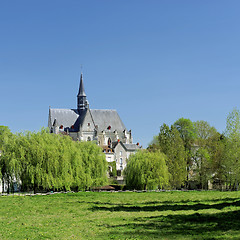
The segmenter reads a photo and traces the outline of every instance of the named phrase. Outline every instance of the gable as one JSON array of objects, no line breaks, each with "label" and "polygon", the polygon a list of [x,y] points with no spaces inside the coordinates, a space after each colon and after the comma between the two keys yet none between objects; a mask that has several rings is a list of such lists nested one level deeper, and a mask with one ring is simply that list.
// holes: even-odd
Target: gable
[{"label": "gable", "polygon": [[93,120],[93,119],[89,110],[89,108],[86,113],[82,123],[81,124],[80,129],[81,127],[81,131],[93,131],[95,130],[95,126]]},{"label": "gable", "polygon": [[126,151],[126,150],[120,141],[119,144],[118,142],[114,148],[114,151],[117,152],[122,151]]}]

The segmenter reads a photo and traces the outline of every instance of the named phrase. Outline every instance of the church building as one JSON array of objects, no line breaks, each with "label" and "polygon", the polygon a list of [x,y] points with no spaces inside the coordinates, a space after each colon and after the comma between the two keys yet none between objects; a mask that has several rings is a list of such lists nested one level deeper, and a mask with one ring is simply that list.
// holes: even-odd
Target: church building
[{"label": "church building", "polygon": [[138,143],[134,145],[131,130],[127,130],[124,124],[120,118],[116,110],[96,109],[90,109],[83,83],[83,76],[81,73],[80,84],[77,99],[77,109],[57,109],[49,108],[48,126],[51,133],[69,135],[74,141],[95,141],[100,146],[101,146],[108,162],[116,162],[116,168],[119,178],[122,174],[122,170],[126,167],[126,161],[129,156],[137,150],[141,148]]}]

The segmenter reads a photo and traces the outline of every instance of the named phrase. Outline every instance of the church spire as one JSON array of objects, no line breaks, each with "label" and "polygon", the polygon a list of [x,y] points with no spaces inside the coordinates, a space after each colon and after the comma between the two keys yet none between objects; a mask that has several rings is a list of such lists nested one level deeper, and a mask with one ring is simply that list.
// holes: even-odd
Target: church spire
[{"label": "church spire", "polygon": [[85,96],[86,97],[85,91],[84,90],[83,79],[83,75],[81,72],[80,82],[79,91],[77,96],[80,97],[81,96]]},{"label": "church spire", "polygon": [[78,111],[84,110],[88,108],[88,102],[86,98],[86,94],[84,89],[83,80],[83,75],[81,72],[80,81],[79,91],[77,97],[77,107]]}]

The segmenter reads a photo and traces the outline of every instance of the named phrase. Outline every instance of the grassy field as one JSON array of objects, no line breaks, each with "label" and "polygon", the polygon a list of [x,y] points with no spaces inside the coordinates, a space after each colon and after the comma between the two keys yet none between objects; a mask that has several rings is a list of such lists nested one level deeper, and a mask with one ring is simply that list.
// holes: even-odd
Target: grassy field
[{"label": "grassy field", "polygon": [[47,195],[48,196],[4,196],[0,197],[0,239],[240,239],[240,192],[184,192],[136,193],[128,192],[117,193],[89,192]]}]

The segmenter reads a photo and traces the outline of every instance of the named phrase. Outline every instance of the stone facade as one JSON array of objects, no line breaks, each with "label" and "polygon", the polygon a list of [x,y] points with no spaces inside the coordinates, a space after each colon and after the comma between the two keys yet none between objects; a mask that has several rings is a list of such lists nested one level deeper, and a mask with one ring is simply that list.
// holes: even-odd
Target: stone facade
[{"label": "stone facade", "polygon": [[116,161],[116,169],[121,172],[126,166],[126,162],[130,154],[134,153],[138,149],[140,149],[139,144],[133,144],[133,140],[131,130],[128,131],[119,116],[116,110],[96,109],[90,109],[89,106],[83,84],[83,78],[81,73],[79,91],[77,97],[77,109],[56,109],[50,108],[49,111],[48,126],[51,133],[60,134],[65,134],[71,136],[76,141],[95,141],[98,145],[102,147],[108,162],[112,162]]}]

